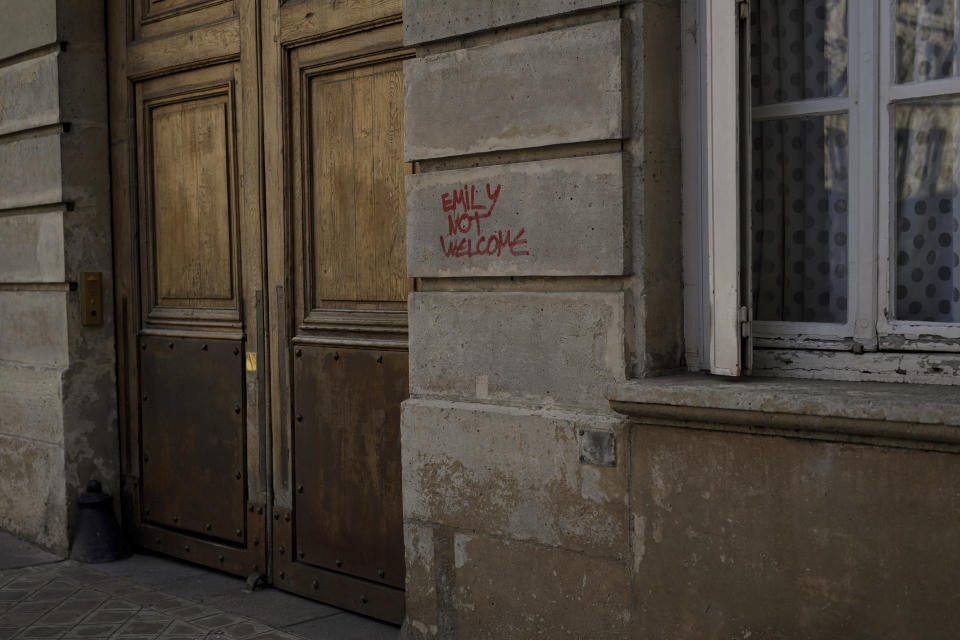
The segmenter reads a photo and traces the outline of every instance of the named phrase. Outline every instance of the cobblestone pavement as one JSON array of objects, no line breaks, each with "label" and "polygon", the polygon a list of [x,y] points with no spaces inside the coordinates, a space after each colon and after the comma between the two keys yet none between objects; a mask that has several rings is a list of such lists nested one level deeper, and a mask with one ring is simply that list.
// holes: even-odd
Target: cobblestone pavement
[{"label": "cobblestone pavement", "polygon": [[[176,561],[149,555],[138,555],[127,560],[101,565],[87,565],[69,561],[56,561],[52,556],[43,563],[19,568],[0,568],[0,640],[51,638],[62,639],[191,640],[397,640],[400,629],[272,589],[248,593],[242,592],[243,580]],[[5,538],[0,535],[0,552]]]}]

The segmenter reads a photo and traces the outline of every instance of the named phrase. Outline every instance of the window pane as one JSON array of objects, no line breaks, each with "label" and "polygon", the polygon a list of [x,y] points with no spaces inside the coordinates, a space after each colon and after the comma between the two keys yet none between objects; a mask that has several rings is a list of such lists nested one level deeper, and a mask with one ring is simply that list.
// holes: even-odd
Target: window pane
[{"label": "window pane", "polygon": [[909,83],[957,76],[959,72],[957,61],[960,38],[960,17],[958,13],[959,0],[896,0],[896,83]]},{"label": "window pane", "polygon": [[953,97],[948,99],[926,100],[900,104],[894,107],[895,131],[896,245],[896,318],[902,320],[960,323],[960,259],[958,253],[960,218],[958,214],[958,182],[960,178],[960,98]]},{"label": "window pane", "polygon": [[790,101],[847,95],[847,0],[751,0],[751,66],[752,100],[754,106]]},{"label": "window pane", "polygon": [[752,135],[753,261],[753,302],[756,320],[843,323],[847,319],[848,272],[848,119],[846,114],[754,122]]}]

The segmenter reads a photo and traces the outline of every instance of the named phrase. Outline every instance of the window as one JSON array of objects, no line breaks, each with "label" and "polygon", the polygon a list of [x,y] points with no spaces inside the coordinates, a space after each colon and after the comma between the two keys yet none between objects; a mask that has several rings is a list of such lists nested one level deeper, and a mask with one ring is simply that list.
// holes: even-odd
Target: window
[{"label": "window", "polygon": [[[687,336],[712,372],[737,375],[753,356],[770,349],[807,349],[881,356],[895,352],[960,352],[960,0],[752,0],[748,2],[689,0],[684,11],[696,13],[700,54],[684,64],[686,104],[698,99],[702,109],[685,117],[685,153],[691,154],[691,138],[700,140],[703,162],[687,164],[685,182],[702,178],[703,194],[685,208],[701,211],[702,217],[686,214],[688,243],[700,240],[705,262],[690,252],[686,264],[692,291],[687,295],[703,313],[688,320]],[[744,349],[744,336],[752,337],[753,347]]]}]

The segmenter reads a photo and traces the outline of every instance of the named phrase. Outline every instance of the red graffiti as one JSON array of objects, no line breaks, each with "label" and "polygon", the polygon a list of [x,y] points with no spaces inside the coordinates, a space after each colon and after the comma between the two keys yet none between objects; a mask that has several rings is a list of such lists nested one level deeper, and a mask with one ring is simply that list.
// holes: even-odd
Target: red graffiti
[{"label": "red graffiti", "polygon": [[526,229],[522,228],[514,237],[511,231],[498,230],[495,234],[491,234],[487,236],[479,236],[474,243],[474,238],[463,238],[451,240],[448,245],[441,236],[440,240],[442,249],[446,257],[472,257],[482,255],[495,256],[500,257],[505,248],[509,250],[511,255],[516,256],[530,255],[528,251],[523,251],[518,248],[527,244],[527,240],[522,238]]},{"label": "red graffiti", "polygon": [[[479,202],[478,197],[482,199],[484,192],[473,185],[465,185],[461,188],[441,195],[442,211],[447,214],[447,237],[440,236],[441,249],[446,257],[471,258],[478,256],[490,256],[501,257],[507,250],[511,256],[527,256],[531,253],[523,248],[528,242],[523,236],[526,228],[522,228],[518,231],[499,229],[485,235],[481,228],[481,221],[491,217],[500,197],[502,186],[498,184],[494,190],[489,183],[485,186],[486,204]],[[453,237],[475,231],[475,237]]]},{"label": "red graffiti", "polygon": [[[490,201],[489,207],[485,205],[476,203],[476,186],[464,187],[453,192],[452,198],[450,193],[442,193],[441,200],[444,213],[448,213],[448,235],[454,235],[458,233],[468,233],[474,225],[479,235],[480,231],[480,220],[491,216],[500,194],[501,186],[497,185],[496,191],[491,192],[489,183],[486,187],[487,196]],[[462,209],[458,214],[457,210],[458,206]]]}]

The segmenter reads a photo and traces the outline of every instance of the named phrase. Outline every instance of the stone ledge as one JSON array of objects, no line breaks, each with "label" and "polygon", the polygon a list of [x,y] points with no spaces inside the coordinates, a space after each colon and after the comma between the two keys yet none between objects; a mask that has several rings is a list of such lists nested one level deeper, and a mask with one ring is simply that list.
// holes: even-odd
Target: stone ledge
[{"label": "stone ledge", "polygon": [[942,386],[928,385],[758,378],[723,378],[697,373],[629,381],[612,387],[607,394],[611,408],[638,421],[681,427],[852,442],[885,446],[927,449],[960,453],[960,394],[945,391]]}]

